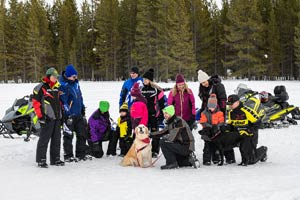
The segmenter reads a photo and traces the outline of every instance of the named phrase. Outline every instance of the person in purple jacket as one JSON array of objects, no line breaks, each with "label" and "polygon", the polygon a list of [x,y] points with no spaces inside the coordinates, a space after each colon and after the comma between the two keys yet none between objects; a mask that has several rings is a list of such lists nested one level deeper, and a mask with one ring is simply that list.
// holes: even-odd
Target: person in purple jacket
[{"label": "person in purple jacket", "polygon": [[175,109],[175,112],[176,116],[179,116],[185,120],[188,124],[191,129],[192,129],[195,121],[195,99],[192,90],[188,88],[188,86],[185,81],[184,77],[181,73],[176,76],[176,84],[172,90],[170,92],[168,98],[168,105],[174,105]]},{"label": "person in purple jacket", "polygon": [[91,147],[91,152],[93,157],[100,158],[104,155],[102,145],[103,138],[107,132],[107,131],[111,132],[111,126],[109,110],[110,105],[109,102],[105,101],[100,101],[99,104],[99,109],[96,110],[91,116],[88,121],[89,127],[90,138],[89,139],[89,143]]}]

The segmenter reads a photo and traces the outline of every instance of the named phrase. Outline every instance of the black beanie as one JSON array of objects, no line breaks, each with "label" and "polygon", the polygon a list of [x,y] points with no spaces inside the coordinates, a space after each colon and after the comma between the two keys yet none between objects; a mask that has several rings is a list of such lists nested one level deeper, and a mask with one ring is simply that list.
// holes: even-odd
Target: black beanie
[{"label": "black beanie", "polygon": [[139,74],[139,69],[136,67],[132,67],[130,72],[135,72],[133,73]]},{"label": "black beanie", "polygon": [[149,69],[148,72],[147,70],[143,76],[143,78],[150,79],[148,80],[153,81],[154,75],[154,69],[150,68],[152,69]]}]

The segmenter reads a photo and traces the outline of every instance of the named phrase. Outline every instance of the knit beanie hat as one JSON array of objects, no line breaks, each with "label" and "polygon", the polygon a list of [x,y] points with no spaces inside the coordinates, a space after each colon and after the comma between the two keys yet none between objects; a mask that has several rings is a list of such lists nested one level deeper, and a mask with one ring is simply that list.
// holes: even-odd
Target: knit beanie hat
[{"label": "knit beanie hat", "polygon": [[143,76],[143,78],[150,79],[148,80],[153,81],[154,75],[154,69],[150,68],[152,69],[149,69],[148,72],[147,70]]},{"label": "knit beanie hat", "polygon": [[68,78],[74,75],[75,75],[77,76],[77,72],[73,65],[68,65],[65,70],[65,76]]},{"label": "knit beanie hat", "polygon": [[182,74],[178,74],[176,77],[176,84],[179,83],[181,83],[185,82],[184,76]]},{"label": "knit beanie hat", "polygon": [[107,112],[109,109],[110,105],[108,101],[100,101],[99,104],[99,110],[103,113]]},{"label": "knit beanie hat", "polygon": [[123,103],[119,110],[119,112],[128,112],[128,104],[127,103]]},{"label": "knit beanie hat", "polygon": [[175,113],[175,109],[173,105],[170,105],[166,107],[163,109],[163,112],[167,113],[171,116],[173,116]]},{"label": "knit beanie hat", "polygon": [[203,82],[208,80],[209,78],[208,74],[201,70],[199,70],[198,73],[198,80],[200,83],[204,83]]},{"label": "knit beanie hat", "polygon": [[136,67],[132,67],[130,72],[132,72],[138,74],[139,74],[139,69]]},{"label": "knit beanie hat", "polygon": [[216,94],[211,94],[208,100],[207,107],[209,108],[213,108],[213,109],[217,108],[217,101]]},{"label": "knit beanie hat", "polygon": [[56,69],[52,67],[50,68],[46,71],[46,76],[50,76],[49,77],[51,76],[58,77],[59,74],[58,73]]},{"label": "knit beanie hat", "polygon": [[227,100],[227,104],[230,105],[234,104],[236,101],[239,101],[239,99],[238,95],[234,94],[230,95],[229,95]]},{"label": "knit beanie hat", "polygon": [[138,83],[134,83],[133,87],[131,89],[131,94],[130,92],[131,96],[136,97],[141,95],[141,91]]}]

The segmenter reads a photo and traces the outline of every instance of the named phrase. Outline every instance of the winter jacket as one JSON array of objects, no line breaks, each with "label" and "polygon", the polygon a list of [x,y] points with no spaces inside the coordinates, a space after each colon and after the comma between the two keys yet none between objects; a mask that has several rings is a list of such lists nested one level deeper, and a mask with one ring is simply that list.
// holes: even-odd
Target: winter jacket
[{"label": "winter jacket", "polygon": [[179,143],[179,144],[187,146],[190,151],[195,151],[195,142],[194,137],[190,129],[188,124],[182,118],[175,115],[174,116],[170,118],[167,122],[166,127],[162,130],[157,132],[153,132],[149,134],[155,138],[161,138],[169,142]]},{"label": "winter jacket", "polygon": [[207,88],[201,85],[200,83],[199,90],[199,96],[202,102],[202,104],[200,112],[203,112],[207,106],[208,99],[211,93],[212,95],[212,93],[216,94],[216,95],[218,102],[219,109],[223,112],[224,116],[226,115],[226,105],[227,97],[224,85],[221,82],[221,80],[218,75],[214,75],[216,76],[212,76],[209,80],[208,79],[209,85]]},{"label": "winter jacket", "polygon": [[140,77],[138,77],[134,79],[131,78],[125,81],[123,85],[120,93],[119,106],[120,108],[124,102],[128,103],[128,108],[130,109],[133,102],[132,97],[131,99],[130,91],[135,82],[139,83],[140,87],[140,89],[143,85],[143,79]]},{"label": "winter jacket", "polygon": [[121,116],[118,118],[116,131],[117,135],[121,138],[125,138],[126,136],[130,136],[132,132],[131,123],[131,119],[129,115],[128,117],[129,113],[127,116]]},{"label": "winter jacket", "polygon": [[107,131],[111,129],[110,117],[108,112],[102,114],[98,108],[91,116],[88,121],[90,134],[90,141],[92,142],[96,142],[101,141],[106,132]]},{"label": "winter jacket", "polygon": [[227,122],[231,127],[232,131],[234,130],[238,131],[240,135],[249,136],[257,135],[259,126],[261,121],[259,116],[256,112],[256,111],[248,107],[243,106],[243,103],[240,102],[240,105],[236,108],[232,110],[229,111],[228,116],[228,122]]},{"label": "winter jacket", "polygon": [[175,97],[173,94],[174,89],[170,91],[168,98],[168,105],[174,105],[175,109],[175,114],[178,116],[182,117],[184,120],[189,121],[195,121],[195,99],[193,93],[191,89],[188,89],[188,91],[180,92],[177,90]]},{"label": "winter jacket", "polygon": [[61,85],[59,89],[61,90],[62,94],[60,98],[63,104],[64,112],[66,116],[80,116],[85,107],[83,103],[83,99],[81,91],[78,80],[76,79],[75,81],[71,81],[66,78],[64,74],[65,73],[64,71],[60,77],[59,81]]},{"label": "winter jacket", "polygon": [[148,112],[150,115],[155,114],[156,118],[157,117],[163,112],[161,111],[164,107],[164,102],[165,104],[164,97],[164,91],[161,89],[154,87],[149,84],[150,85],[144,85],[144,86],[141,92],[142,92],[142,94],[147,100],[147,104]]},{"label": "winter jacket", "polygon": [[62,108],[61,103],[59,98],[60,94],[59,89],[59,82],[53,83],[50,81],[48,77],[44,77],[46,78],[43,78],[42,83],[38,84],[35,88],[34,87],[32,100],[34,109],[36,114],[39,119],[45,118],[50,119],[61,119],[62,117]]},{"label": "winter jacket", "polygon": [[132,123],[132,127],[133,131],[139,124],[142,124],[146,126],[148,125],[148,117],[147,100],[142,96],[138,96],[132,105],[130,110],[130,114]]},{"label": "winter jacket", "polygon": [[223,124],[224,124],[224,116],[223,112],[222,112],[217,109],[215,109],[212,113],[210,110],[206,109],[201,113],[200,124],[204,127],[210,127],[210,128],[215,125],[219,126]]}]

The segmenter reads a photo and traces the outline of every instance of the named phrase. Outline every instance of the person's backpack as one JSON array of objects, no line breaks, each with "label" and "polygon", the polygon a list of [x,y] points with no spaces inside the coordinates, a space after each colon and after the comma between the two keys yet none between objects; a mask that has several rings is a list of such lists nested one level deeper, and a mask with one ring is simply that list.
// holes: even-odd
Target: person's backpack
[{"label": "person's backpack", "polygon": [[289,96],[286,90],[286,87],[283,85],[277,85],[279,86],[275,86],[274,90],[274,94],[276,98],[276,101],[280,103],[282,102],[286,102],[289,98]]}]

